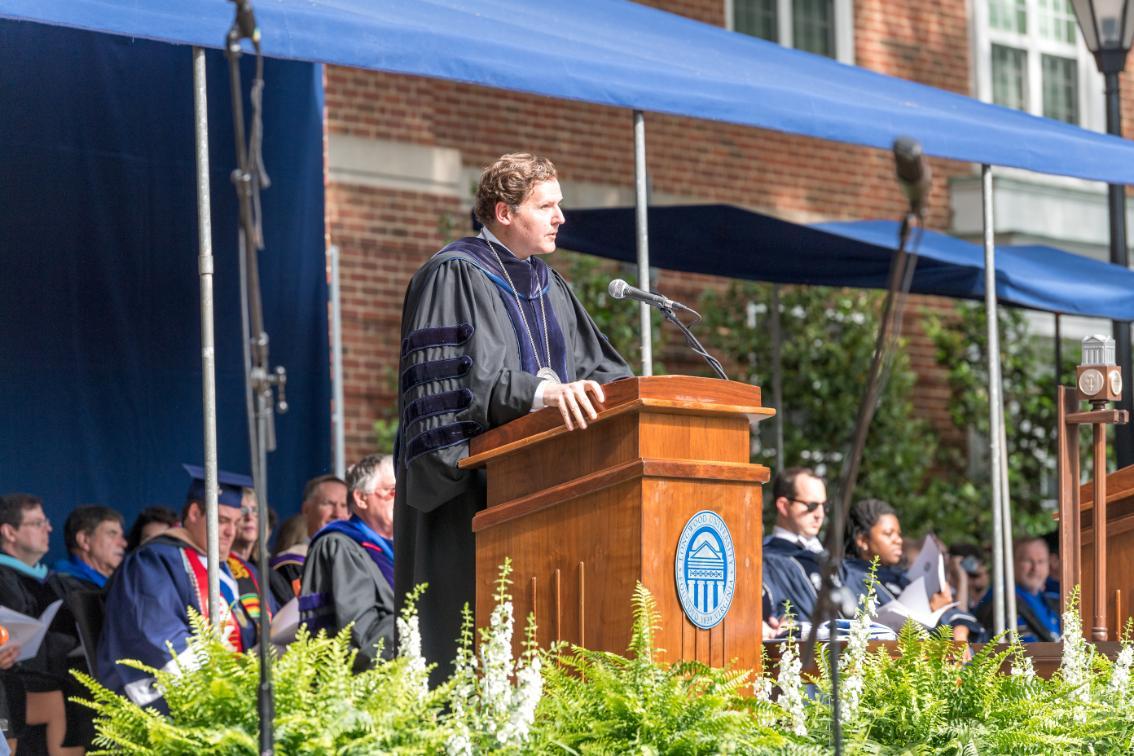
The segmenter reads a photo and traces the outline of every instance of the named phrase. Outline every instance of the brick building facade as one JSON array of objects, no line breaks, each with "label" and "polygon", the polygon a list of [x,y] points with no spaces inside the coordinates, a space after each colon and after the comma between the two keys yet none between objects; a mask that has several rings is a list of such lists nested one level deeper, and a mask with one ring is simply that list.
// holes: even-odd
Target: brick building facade
[{"label": "brick building facade", "polygon": [[[557,163],[568,203],[575,207],[633,203],[632,113],[626,110],[413,77],[328,67],[325,74],[327,161],[327,234],[341,252],[346,452],[349,461],[373,450],[372,422],[392,405],[402,296],[410,276],[426,258],[467,227],[471,193],[479,169],[501,153],[522,150],[547,155]],[[727,202],[798,221],[899,216],[904,208],[889,153],[735,125],[646,113],[647,159],[652,202]],[[970,7],[998,0],[929,2],[925,0],[830,0],[836,19],[853,19],[853,29],[837,29],[843,47],[838,56],[870,69],[964,94],[979,94],[979,66],[985,55]],[[935,160],[930,228],[971,233],[971,219],[956,216],[977,174],[972,165]],[[911,361],[921,377],[917,407],[944,431],[951,430],[946,413],[947,390],[930,345],[914,319],[907,320]],[[647,4],[711,24],[731,27],[738,0],[653,0]],[[699,289],[723,285],[723,280],[696,276],[667,277],[662,271],[659,287],[693,302]],[[1053,240],[1051,234],[1031,232],[1011,218],[997,224],[1008,238]],[[1083,194],[1084,201],[1104,213],[1105,201],[1098,186],[1055,184]],[[1099,233],[1072,242],[1088,253],[1105,247],[1105,215]],[[920,307],[948,308],[949,301],[921,298]],[[1010,177],[1028,187],[1030,178]]]}]

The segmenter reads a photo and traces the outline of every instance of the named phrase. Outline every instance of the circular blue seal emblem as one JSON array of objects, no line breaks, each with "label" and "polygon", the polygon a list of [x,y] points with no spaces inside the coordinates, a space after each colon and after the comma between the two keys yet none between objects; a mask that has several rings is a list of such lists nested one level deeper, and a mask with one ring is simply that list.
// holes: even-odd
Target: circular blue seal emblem
[{"label": "circular blue seal emblem", "polygon": [[685,525],[678,540],[675,562],[675,577],[678,597],[683,610],[692,623],[703,630],[711,628],[722,622],[729,609],[736,589],[736,561],[734,545],[729,531],[723,519],[713,511],[703,510],[694,515]]}]

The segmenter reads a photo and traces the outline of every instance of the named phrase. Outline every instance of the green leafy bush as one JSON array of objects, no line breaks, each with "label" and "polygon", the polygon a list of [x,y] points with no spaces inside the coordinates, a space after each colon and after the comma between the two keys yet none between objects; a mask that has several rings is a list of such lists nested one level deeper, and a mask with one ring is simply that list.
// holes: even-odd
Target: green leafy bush
[{"label": "green leafy bush", "polygon": [[[795,640],[784,642],[775,674],[716,669],[694,662],[665,663],[653,640],[659,619],[652,596],[639,584],[633,599],[635,620],[628,656],[564,646],[537,652],[531,624],[519,659],[512,658],[512,612],[506,563],[497,584],[496,609],[475,650],[471,618],[466,620],[458,663],[452,679],[430,692],[413,609],[399,619],[400,656],[354,676],[348,630],[332,638],[304,633],[272,664],[276,688],[276,749],[279,754],[530,754],[824,754],[830,752],[832,725],[831,686],[825,649],[819,651],[817,677],[803,676]],[[1062,665],[1051,681],[1036,677],[1023,645],[985,646],[972,659],[947,631],[930,633],[911,623],[902,630],[894,651],[867,648],[871,595],[863,599],[840,658],[841,722],[846,754],[1127,753],[1134,749],[1134,718],[1130,676],[1134,655],[1128,627],[1119,657],[1113,663],[1083,639],[1076,599],[1064,615],[1065,641]],[[232,653],[209,625],[194,615],[191,657],[176,673],[155,672],[171,712],[167,716],[143,709],[80,675],[92,694],[87,704],[96,711],[99,753],[172,754],[257,754],[257,656]]]},{"label": "green leafy bush", "polygon": [[576,647],[552,651],[545,673],[545,694],[538,710],[532,746],[537,750],[552,753],[600,754],[610,753],[683,754],[780,751],[788,742],[771,727],[777,720],[774,705],[751,695],[754,677],[751,672],[715,669],[696,662],[660,663],[653,639],[658,619],[653,597],[639,583],[634,596],[635,623],[628,657]]}]

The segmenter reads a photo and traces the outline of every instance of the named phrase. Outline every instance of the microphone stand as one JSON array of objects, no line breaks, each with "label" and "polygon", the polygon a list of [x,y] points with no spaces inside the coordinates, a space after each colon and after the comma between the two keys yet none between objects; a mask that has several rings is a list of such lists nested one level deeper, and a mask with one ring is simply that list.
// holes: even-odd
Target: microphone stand
[{"label": "microphone stand", "polygon": [[[901,323],[917,260],[916,250],[921,240],[921,215],[912,209],[904,216],[899,235],[899,248],[892,263],[886,296],[865,391],[860,401],[855,422],[855,430],[850,451],[845,458],[839,478],[839,495],[834,498],[834,509],[826,538],[828,558],[824,566],[808,641],[804,646],[801,663],[805,669],[812,661],[819,626],[827,619],[831,686],[832,736],[834,753],[838,756],[842,753],[842,738],[840,708],[837,629],[838,609],[845,614],[853,613],[853,601],[846,587],[838,584],[836,574],[844,558],[845,525],[851,504],[865,442],[877,406],[879,395],[889,376],[894,348],[901,331]],[[906,252],[911,230],[916,225],[918,229],[913,252]]]},{"label": "microphone stand", "polygon": [[[256,25],[249,0],[232,0],[236,6],[235,19],[225,38],[225,52],[228,63],[237,165],[231,176],[238,197],[240,226],[238,245],[241,285],[242,323],[252,474],[258,504],[257,561],[260,606],[258,633],[260,680],[258,691],[259,737],[260,755],[268,756],[274,753],[273,719],[274,701],[271,666],[269,569],[267,545],[268,536],[267,453],[275,449],[273,404],[280,413],[286,412],[286,372],[283,367],[269,368],[268,348],[269,338],[264,329],[257,252],[264,248],[261,221],[260,190],[270,185],[261,154],[262,128],[263,58],[260,46],[260,33]],[[242,39],[251,39],[256,55],[256,71],[250,95],[252,122],[249,144],[245,144],[244,113],[239,63]],[[278,403],[274,402],[273,389],[280,391]]]},{"label": "microphone stand", "polygon": [[654,305],[668,321],[674,324],[682,333],[688,345],[693,352],[704,358],[719,378],[723,380],[729,380],[719,360],[709,353],[687,326],[674,314],[674,307],[679,308],[690,313],[695,316],[694,324],[702,319],[701,315],[691,308],[673,301],[670,306],[659,304]]}]

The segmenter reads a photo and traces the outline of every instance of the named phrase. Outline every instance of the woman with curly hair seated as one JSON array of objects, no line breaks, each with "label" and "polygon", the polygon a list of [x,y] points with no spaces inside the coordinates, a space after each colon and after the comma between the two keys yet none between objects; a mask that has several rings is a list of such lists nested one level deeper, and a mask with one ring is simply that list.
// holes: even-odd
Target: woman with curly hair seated
[{"label": "woman with curly hair seated", "polygon": [[[881,606],[894,600],[911,582],[906,571],[902,566],[903,542],[900,523],[896,510],[887,502],[876,499],[866,499],[855,503],[848,513],[845,541],[845,557],[841,572],[844,584],[859,598],[866,594],[868,579],[872,564],[877,560],[875,593],[877,605]],[[952,626],[955,639],[964,641],[975,640],[983,634],[983,628],[972,615],[953,606],[943,614],[938,624]],[[930,597],[930,608],[935,611],[953,602],[951,590],[946,583],[941,591]]]}]

